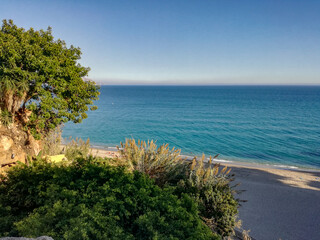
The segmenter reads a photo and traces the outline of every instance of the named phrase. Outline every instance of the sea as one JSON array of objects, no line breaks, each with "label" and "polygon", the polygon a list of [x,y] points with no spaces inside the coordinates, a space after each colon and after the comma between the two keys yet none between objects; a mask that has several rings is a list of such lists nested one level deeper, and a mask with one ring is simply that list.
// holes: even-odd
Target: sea
[{"label": "sea", "polygon": [[204,154],[208,157],[219,154],[218,161],[227,162],[239,162],[261,164],[287,168],[297,168],[320,169],[320,86],[100,86],[100,99],[94,103],[98,106],[98,110],[88,112],[88,118],[79,124],[67,123],[63,129],[63,136],[66,140],[70,137],[75,138],[90,139],[91,146],[112,149],[129,138],[145,140],[156,140],[158,145],[168,143],[170,147],[180,148],[183,155],[198,156]]}]

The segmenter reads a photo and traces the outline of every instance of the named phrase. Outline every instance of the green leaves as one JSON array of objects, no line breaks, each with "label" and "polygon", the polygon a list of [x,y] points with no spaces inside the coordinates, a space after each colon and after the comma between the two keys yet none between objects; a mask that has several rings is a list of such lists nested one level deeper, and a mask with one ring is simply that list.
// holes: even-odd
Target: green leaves
[{"label": "green leaves", "polygon": [[82,66],[77,62],[81,57],[81,50],[71,45],[68,49],[65,42],[59,39],[55,40],[52,34],[51,28],[37,31],[33,29],[26,30],[22,28],[18,28],[11,20],[4,20],[0,32],[0,109],[9,111],[13,115],[18,115],[21,119],[25,114],[25,108],[31,110],[34,115],[26,121],[19,121],[24,125],[35,135],[42,135],[47,133],[53,128],[64,122],[71,121],[76,123],[80,122],[87,117],[86,111],[96,109],[93,105],[93,101],[97,100],[99,95],[98,88],[94,82],[82,79],[88,74],[90,69]]},{"label": "green leaves", "polygon": [[[120,160],[128,165],[129,169],[138,171],[147,174],[154,180],[156,184],[162,187],[166,185],[171,185],[178,186],[175,193],[180,194],[187,193],[197,202],[201,217],[206,224],[215,232],[223,236],[228,236],[233,234],[233,228],[235,227],[238,211],[237,212],[238,203],[233,196],[233,192],[229,184],[234,179],[229,175],[230,171],[226,167],[220,170],[218,164],[213,164],[212,160],[218,156],[211,157],[207,164],[204,162],[205,158],[204,154],[201,159],[194,158],[192,163],[183,160],[180,156],[180,150],[176,149],[170,150],[168,144],[158,147],[153,140],[147,142],[138,140],[137,142],[133,139],[126,139],[126,143],[121,143],[121,150],[119,147],[120,157],[118,160]],[[153,227],[147,225],[145,235]]]},{"label": "green leaves", "polygon": [[210,157],[208,163],[204,163],[205,157],[204,154],[201,159],[194,158],[192,164],[190,164],[190,170],[188,178],[180,182],[176,192],[188,193],[198,204],[201,216],[204,221],[211,229],[219,234],[223,237],[233,235],[237,221],[238,207],[239,203],[235,198],[233,194],[234,192],[230,184],[233,180],[233,175],[229,175],[231,169],[227,170],[227,166],[220,170],[220,165],[212,162],[213,158]]},{"label": "green leaves", "polygon": [[9,126],[12,122],[12,117],[11,113],[6,110],[2,110],[2,112],[0,108],[0,124],[1,124],[5,126]]},{"label": "green leaves", "polygon": [[124,168],[107,166],[97,159],[90,158],[88,159],[80,159],[67,165],[57,165],[40,160],[33,162],[30,166],[22,165],[9,170],[7,176],[0,177],[0,220],[6,220],[0,223],[0,236],[6,236],[12,234],[30,237],[48,235],[56,239],[145,239],[220,239],[205,226],[199,218],[197,206],[191,198],[183,193],[180,198],[173,194],[174,188],[161,188],[155,185],[149,177],[139,172],[128,173]]}]

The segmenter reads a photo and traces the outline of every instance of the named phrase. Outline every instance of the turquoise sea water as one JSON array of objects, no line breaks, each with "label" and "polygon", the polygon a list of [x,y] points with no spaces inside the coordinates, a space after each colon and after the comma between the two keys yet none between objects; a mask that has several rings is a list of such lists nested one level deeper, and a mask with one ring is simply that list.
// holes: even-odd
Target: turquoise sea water
[{"label": "turquoise sea water", "polygon": [[147,140],[152,139],[157,140],[158,144],[168,143],[173,147],[181,148],[183,153],[189,155],[199,155],[203,153],[210,155],[220,154],[219,158],[224,160],[252,162],[276,165],[285,165],[320,169],[320,86],[196,86],[102,86],[100,98],[96,103],[99,109],[88,113],[88,118],[80,124],[67,123],[63,131],[63,137],[74,137],[89,138],[92,145],[110,147],[118,145],[127,138],[131,138]]}]

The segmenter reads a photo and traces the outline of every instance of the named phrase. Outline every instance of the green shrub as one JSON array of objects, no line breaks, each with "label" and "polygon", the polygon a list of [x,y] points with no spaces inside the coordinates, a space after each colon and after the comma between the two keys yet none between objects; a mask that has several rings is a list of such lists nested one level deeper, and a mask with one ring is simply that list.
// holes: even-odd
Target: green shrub
[{"label": "green shrub", "polygon": [[61,166],[41,160],[34,161],[29,166],[21,164],[9,170],[6,176],[1,176],[0,181],[0,236],[14,236],[36,237],[42,235],[49,235],[56,240],[63,239],[194,239],[219,239],[201,220],[198,214],[197,204],[187,195],[183,193],[178,196],[174,194],[174,188],[170,187],[161,188],[155,185],[149,177],[136,171],[130,173],[123,168],[110,166],[93,158],[86,159],[79,159],[66,166]]},{"label": "green shrub", "polygon": [[237,222],[238,207],[239,203],[234,197],[234,192],[230,184],[233,180],[232,175],[229,175],[230,171],[225,167],[221,170],[219,170],[219,164],[212,164],[212,157],[206,165],[204,162],[205,156],[203,155],[201,160],[194,159],[190,167],[189,177],[185,180],[180,181],[178,185],[177,192],[183,193],[187,193],[195,199],[199,206],[200,215],[206,224],[215,232],[216,232],[222,236],[229,236],[234,234],[234,227],[236,226]]},{"label": "green shrub", "polygon": [[138,140],[138,144],[134,139],[126,139],[126,143],[121,143],[121,148],[118,148],[120,153],[120,162],[126,162],[130,169],[139,171],[148,175],[153,179],[154,179],[157,185],[162,186],[167,183],[175,183],[186,175],[187,168],[183,160],[180,156],[181,150],[174,149],[174,148],[170,150],[168,144],[164,144],[159,147],[158,148],[154,141],[149,141],[147,142]]},{"label": "green shrub", "polygon": [[61,127],[58,127],[48,133],[44,138],[42,141],[43,148],[42,149],[42,154],[45,155],[50,155],[48,156],[56,155],[60,154],[62,151],[61,145],[61,141],[62,137],[61,136],[62,132]]},{"label": "green shrub", "polygon": [[1,110],[0,108],[0,123],[5,126],[7,126],[11,124],[12,122],[12,117],[11,113],[6,110]]},{"label": "green shrub", "polygon": [[74,160],[78,158],[86,158],[90,152],[90,140],[88,139],[85,141],[80,138],[76,138],[75,140],[70,138],[71,141],[67,144],[65,146],[64,153],[67,159],[72,160]]},{"label": "green shrub", "polygon": [[133,169],[139,171],[148,175],[155,180],[156,184],[162,187],[166,185],[171,185],[178,186],[176,193],[179,195],[187,193],[198,203],[201,218],[212,231],[216,232],[222,236],[229,236],[234,234],[234,227],[237,225],[238,203],[234,196],[235,193],[230,185],[233,179],[229,174],[231,169],[224,168],[220,172],[219,165],[212,163],[213,158],[210,158],[209,164],[204,163],[205,155],[199,160],[195,158],[191,163],[180,158],[180,150],[174,149],[170,150],[167,144],[159,147],[152,141],[145,142],[139,140],[137,144],[134,139],[126,139],[125,144],[121,143],[120,156],[120,160],[127,163],[129,169]]}]

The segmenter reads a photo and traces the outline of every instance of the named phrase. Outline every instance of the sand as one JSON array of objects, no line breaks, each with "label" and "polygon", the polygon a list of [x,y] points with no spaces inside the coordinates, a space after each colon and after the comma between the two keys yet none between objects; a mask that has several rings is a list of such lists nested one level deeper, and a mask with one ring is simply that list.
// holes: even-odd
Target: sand
[{"label": "sand", "polygon": [[91,148],[91,150],[90,154],[92,154],[94,156],[102,157],[113,158],[119,155],[119,153],[117,151],[113,150],[107,150],[95,148]]},{"label": "sand", "polygon": [[[279,169],[270,167],[264,165],[240,163],[220,163],[231,168],[231,173],[235,174],[235,179],[234,183],[241,183],[236,189],[245,191],[240,194],[237,197],[245,201],[239,209],[239,217],[242,221],[242,228],[246,230],[250,230],[250,235],[258,240],[276,240],[280,239],[284,240],[288,239],[293,240],[316,240],[320,239],[320,171]],[[103,157],[113,157],[118,153],[115,151],[100,149],[93,149],[91,154]]]},{"label": "sand", "polygon": [[310,172],[302,171],[282,170],[270,168],[248,167],[245,166],[241,167],[230,164],[228,165],[233,168],[231,172],[235,174],[236,182],[241,184],[237,189],[246,191],[237,196],[242,200],[246,200],[239,209],[239,216],[243,223],[243,229],[251,229],[251,236],[258,240],[286,239],[295,240],[316,240],[320,239],[320,172]]}]

